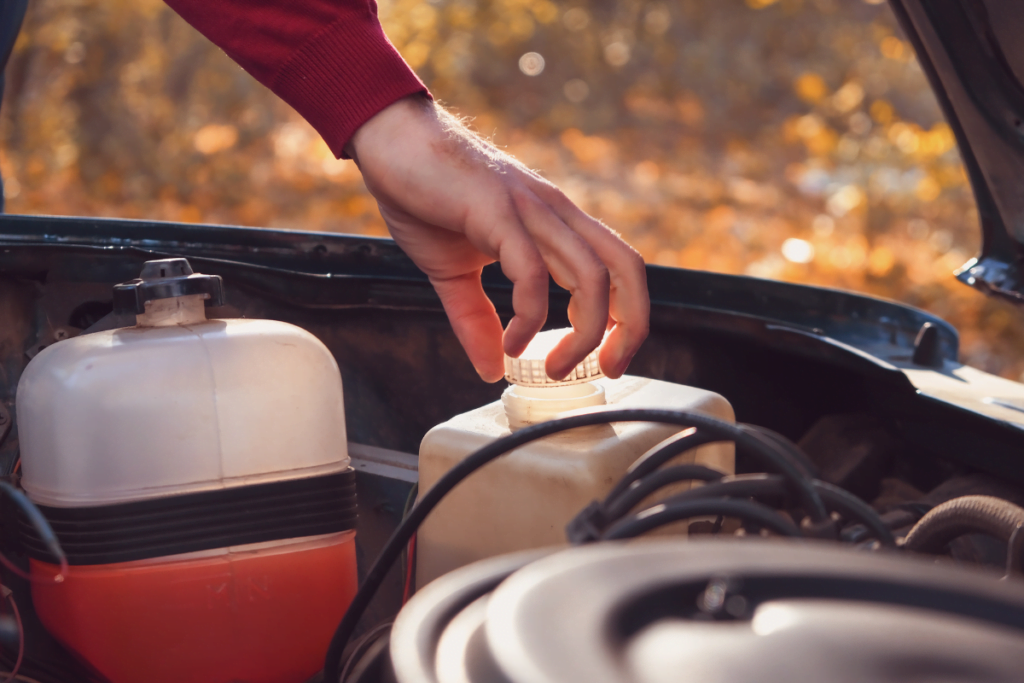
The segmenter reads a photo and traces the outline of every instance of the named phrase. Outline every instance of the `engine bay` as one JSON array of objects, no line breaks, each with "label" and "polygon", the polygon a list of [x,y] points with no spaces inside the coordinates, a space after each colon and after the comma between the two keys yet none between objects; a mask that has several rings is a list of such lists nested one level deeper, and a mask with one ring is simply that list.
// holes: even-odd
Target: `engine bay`
[{"label": "engine bay", "polygon": [[[20,482],[17,388],[27,365],[42,352],[68,340],[135,325],[134,317],[115,309],[113,286],[137,278],[146,261],[185,256],[197,272],[224,278],[224,301],[206,310],[207,318],[277,321],[301,328],[330,351],[344,383],[344,419],[358,505],[355,551],[361,588],[331,644],[325,680],[374,681],[681,680],[671,672],[695,661],[677,647],[696,637],[704,650],[731,654],[694,668],[694,680],[803,680],[822,680],[850,663],[854,645],[814,653],[809,645],[784,662],[775,650],[809,637],[847,639],[892,665],[882,673],[865,665],[851,680],[900,680],[906,672],[957,669],[968,679],[1014,680],[1005,662],[1024,647],[1020,576],[1024,495],[1024,386],[957,364],[957,334],[947,323],[915,309],[850,293],[695,271],[650,267],[651,335],[629,369],[632,376],[717,394],[729,402],[736,420],[712,419],[668,405],[615,406],[515,431],[464,457],[478,466],[562,430],[628,421],[673,423],[676,433],[647,448],[628,472],[606,483],[607,496],[580,507],[564,540],[577,548],[504,555],[460,568],[422,587],[415,580],[415,548],[408,543],[443,493],[414,492],[423,437],[436,426],[500,400],[506,385],[484,385],[465,358],[427,281],[390,241],[344,236],[121,221],[4,216],[0,218],[0,395],[0,466],[10,487]],[[34,609],[25,548],[14,499],[4,497],[3,552],[12,565],[1,576],[21,610],[22,625],[3,624],[0,662],[13,669],[22,642],[21,675],[40,682],[104,680],[48,633]],[[737,444],[731,471],[672,458],[718,441]],[[510,286],[497,271],[487,270],[484,285],[503,318],[510,314]],[[550,327],[563,327],[566,294],[552,284]],[[666,525],[688,542],[659,532],[653,541],[622,543]],[[933,635],[890,642],[877,634],[920,630]],[[686,490],[664,489],[690,480],[703,483]],[[630,577],[610,589],[605,576]],[[191,680],[216,680],[197,670]]]}]

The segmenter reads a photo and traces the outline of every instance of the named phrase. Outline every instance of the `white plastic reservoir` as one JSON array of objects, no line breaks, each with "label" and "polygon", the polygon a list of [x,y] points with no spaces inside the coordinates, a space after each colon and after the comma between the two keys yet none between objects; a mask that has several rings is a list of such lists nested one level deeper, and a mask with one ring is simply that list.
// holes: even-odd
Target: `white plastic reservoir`
[{"label": "white plastic reservoir", "polygon": [[[586,505],[605,496],[636,459],[653,446],[683,429],[677,426],[635,422],[581,428],[539,439],[487,464],[456,487],[427,518],[417,535],[417,584],[421,586],[447,572],[481,559],[514,551],[565,543],[565,525]],[[732,406],[720,395],[697,388],[631,376],[613,380],[601,376],[595,352],[579,365],[565,381],[552,382],[543,370],[546,353],[567,330],[540,333],[520,359],[506,359],[506,378],[513,382],[500,400],[455,417],[429,431],[421,443],[419,469],[421,496],[448,470],[477,449],[524,426],[552,419],[567,411],[603,405],[625,408],[648,408],[696,411],[727,421],[735,421]],[[735,470],[733,444],[714,442],[675,457],[673,464],[699,463],[731,475]]]},{"label": "white plastic reservoir", "polygon": [[[298,327],[278,321],[237,319],[207,320],[201,279],[211,276],[193,275],[183,258],[150,264],[183,264],[188,273],[147,272],[136,282],[151,285],[159,299],[145,302],[136,326],[84,335],[54,344],[35,357],[22,375],[17,392],[17,414],[23,473],[22,484],[33,501],[52,507],[84,507],[339,472],[349,467],[340,373],[331,353],[316,337]],[[174,291],[161,292],[158,288],[175,279],[182,282]]]},{"label": "white plastic reservoir", "polygon": [[341,377],[332,354],[315,336],[293,325],[269,320],[207,320],[206,303],[222,304],[222,284],[219,276],[195,274],[184,258],[146,262],[140,278],[113,287],[114,312],[135,315],[135,326],[83,335],[54,344],[37,355],[22,374],[16,399],[24,489],[52,523],[69,563],[66,572],[23,535],[33,576],[32,600],[40,620],[53,637],[110,683],[175,683],[200,679],[209,683],[304,683],[322,667],[323,654],[357,587],[355,482],[348,458]]}]

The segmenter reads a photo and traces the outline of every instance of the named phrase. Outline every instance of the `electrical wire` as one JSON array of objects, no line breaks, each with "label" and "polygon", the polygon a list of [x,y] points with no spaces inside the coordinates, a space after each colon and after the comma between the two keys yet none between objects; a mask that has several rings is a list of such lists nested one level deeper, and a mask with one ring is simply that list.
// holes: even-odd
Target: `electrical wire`
[{"label": "electrical wire", "polygon": [[[722,441],[735,441],[737,449],[757,457],[766,468],[783,474],[791,483],[795,492],[814,508],[820,501],[808,483],[813,477],[814,465],[796,446],[775,432],[755,426],[738,424],[730,426],[744,435],[745,439],[737,439],[734,435],[724,434],[721,430],[693,427],[670,437],[652,448],[638,459],[629,469],[626,474],[612,489],[605,500],[605,504],[624,493],[633,483],[655,472],[660,466],[682,453],[706,444]],[[822,508],[815,511],[808,509],[809,514],[815,522],[822,523],[826,521]]]},{"label": "electrical wire", "polygon": [[6,597],[10,604],[15,618],[18,632],[18,653],[17,658],[11,672],[7,676],[5,683],[9,683],[19,679],[18,673],[24,660],[25,650],[23,622],[16,602],[13,597],[13,593],[5,587],[6,593]]},{"label": "electrical wire", "polygon": [[0,564],[13,574],[18,577],[28,581],[40,581],[39,577],[34,577],[15,565],[12,561],[0,552]]},{"label": "electrical wire", "polygon": [[413,592],[413,587],[415,572],[417,534],[413,534],[407,546],[406,551],[408,557],[403,590],[402,603],[403,607],[407,603]]},{"label": "electrical wire", "polygon": [[829,522],[828,514],[821,498],[797,466],[777,450],[765,447],[764,441],[735,425],[696,412],[649,409],[596,408],[590,412],[550,421],[524,428],[485,446],[463,459],[442,476],[420,499],[393,533],[370,569],[332,637],[325,660],[324,670],[326,683],[337,683],[344,650],[355,629],[390,569],[425,518],[452,489],[468,476],[491,461],[525,444],[549,435],[576,428],[616,422],[648,422],[677,425],[686,428],[693,427],[717,441],[731,440],[770,467],[780,472],[792,486],[813,522]]},{"label": "electrical wire", "polygon": [[693,427],[681,431],[655,445],[642,455],[628,468],[626,473],[613,487],[606,497],[604,504],[624,493],[631,485],[654,472],[664,464],[673,458],[682,453],[718,440],[705,433],[701,433]]},{"label": "electrical wire", "polygon": [[779,433],[761,426],[748,424],[740,424],[739,427],[769,442],[788,456],[793,463],[802,469],[805,476],[816,479],[819,475],[818,468],[808,456],[794,443]]},{"label": "electrical wire", "polygon": [[[410,559],[414,548],[414,540],[411,539],[410,542],[403,551],[401,565],[402,575],[405,579],[402,603],[404,605],[408,598],[408,586],[410,583],[410,575],[413,571]],[[409,511],[414,503],[418,493],[418,481],[412,485],[404,503],[401,518],[403,521],[408,515]]]},{"label": "electrical wire", "polygon": [[[357,663],[359,659],[375,641],[380,634],[393,626],[393,622],[385,622],[371,629],[357,640],[354,644],[353,649],[348,659],[337,680],[342,681],[347,680],[353,666]],[[325,676],[324,681],[325,683],[329,680]]]},{"label": "electrical wire", "polygon": [[[67,558],[52,527],[35,504],[22,492],[9,483],[0,481],[0,490],[8,495],[18,506],[26,516],[38,534],[40,539],[59,564],[59,571],[51,580],[56,583],[61,583],[66,579],[69,569]],[[17,575],[31,581],[40,581],[40,579],[26,574],[21,570],[15,567],[7,558],[0,555],[0,563]],[[51,579],[45,579],[48,583]]]},{"label": "electrical wire", "polygon": [[[784,479],[778,475],[760,474],[725,476],[719,480],[674,495],[660,502],[665,504],[705,498],[729,497],[734,498],[783,497],[789,493]],[[873,537],[886,546],[895,548],[896,542],[890,530],[875,510],[852,494],[834,485],[818,480],[812,480],[812,484],[821,496],[828,510],[839,513],[844,518],[862,523]],[[621,513],[609,518],[614,519],[626,513],[643,499],[622,500],[622,506],[615,509]]]},{"label": "electrical wire", "polygon": [[783,536],[798,538],[803,537],[796,525],[769,507],[751,501],[725,498],[703,498],[701,499],[665,502],[616,522],[602,536],[601,540],[621,540],[635,537],[662,526],[698,516],[718,515],[738,518],[758,525]]},{"label": "electrical wire", "polygon": [[684,464],[656,471],[636,481],[626,490],[614,498],[608,497],[603,504],[606,516],[610,519],[615,519],[627,513],[647,497],[668,485],[679,482],[696,480],[706,482],[718,481],[727,475],[721,472],[698,464]]}]

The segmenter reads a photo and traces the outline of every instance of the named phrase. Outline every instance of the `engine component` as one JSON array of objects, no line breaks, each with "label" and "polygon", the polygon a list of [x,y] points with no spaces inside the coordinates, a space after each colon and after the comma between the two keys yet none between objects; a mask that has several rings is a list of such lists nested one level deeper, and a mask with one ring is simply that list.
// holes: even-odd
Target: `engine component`
[{"label": "engine component", "polygon": [[1024,543],[1024,508],[998,497],[979,495],[970,495],[952,499],[936,506],[921,518],[904,539],[903,547],[914,552],[937,554],[943,552],[952,541],[969,534],[982,534],[1007,544],[1006,563],[1007,576],[1020,570]]},{"label": "engine component", "polygon": [[421,590],[399,614],[391,634],[390,657],[398,683],[625,683],[685,682],[726,683],[812,681],[854,683],[893,683],[915,676],[956,673],[957,680],[1017,681],[1024,648],[1024,592],[984,572],[939,566],[909,557],[897,557],[802,542],[661,539],[638,545],[606,543],[557,552],[538,559],[537,553],[494,558],[455,571]]},{"label": "engine component", "polygon": [[[818,489],[821,483],[812,479],[809,464],[796,446],[778,435],[759,428],[722,421],[697,412],[647,409],[604,408],[563,417],[527,427],[493,441],[458,462],[429,488],[406,514],[377,557],[335,632],[325,659],[324,676],[327,681],[339,680],[348,644],[359,623],[390,569],[426,518],[450,492],[469,476],[506,454],[540,439],[571,430],[623,422],[644,422],[687,427],[685,431],[660,443],[638,459],[612,489],[604,504],[595,501],[586,507],[567,529],[570,536],[580,531],[587,539],[598,538],[610,520],[604,509],[609,500],[643,483],[643,477],[656,472],[658,467],[692,446],[723,441],[733,442],[743,452],[781,474],[786,487],[804,510],[799,533],[815,537],[837,537],[835,522],[844,518],[839,510],[858,511],[854,516],[873,513],[866,505],[852,506],[837,496],[833,497],[836,516],[831,516]],[[719,473],[691,466],[687,470],[691,479],[714,479]],[[734,514],[740,506],[732,505],[729,511],[710,514]],[[704,514],[692,505],[687,514]],[[871,526],[883,527],[881,520],[875,519]],[[762,514],[778,514],[764,507]]]},{"label": "engine component", "polygon": [[147,262],[139,279],[115,287],[115,308],[137,315],[137,326],[78,336],[48,347],[31,361],[20,380],[17,399],[24,490],[51,523],[70,566],[63,582],[48,581],[60,573],[51,550],[22,519],[22,545],[31,558],[33,602],[40,619],[53,636],[112,683],[159,683],[201,679],[212,682],[301,683],[317,671],[333,630],[356,591],[354,476],[347,453],[341,381],[335,360],[323,344],[300,328],[280,322],[242,319],[207,320],[204,307],[222,299],[220,278],[194,274],[184,258]]},{"label": "engine component", "polygon": [[840,414],[825,416],[818,420],[799,441],[800,448],[821,468],[820,479],[841,487],[866,500],[871,500],[878,495],[882,476],[889,469],[900,444],[884,421],[875,416],[866,414]]},{"label": "engine component", "polygon": [[[420,586],[455,568],[486,557],[564,542],[564,527],[583,506],[606,493],[610,483],[620,478],[641,453],[682,429],[676,425],[636,422],[594,428],[537,440],[492,464],[450,495],[425,522],[417,537],[417,580]],[[427,432],[420,449],[420,492],[424,492],[470,453],[494,440],[567,411],[603,405],[619,408],[658,408],[697,411],[729,422],[735,418],[730,404],[718,394],[696,388],[630,376],[615,380],[601,378],[595,351],[562,382],[551,382],[543,368],[547,352],[565,336],[567,330],[553,330],[539,334],[519,359],[506,358],[506,377],[512,383],[499,401],[455,417]],[[727,474],[734,472],[734,451],[731,443],[710,443],[706,440],[672,454],[677,463],[697,463]],[[675,484],[675,490],[685,490],[690,484]]]}]

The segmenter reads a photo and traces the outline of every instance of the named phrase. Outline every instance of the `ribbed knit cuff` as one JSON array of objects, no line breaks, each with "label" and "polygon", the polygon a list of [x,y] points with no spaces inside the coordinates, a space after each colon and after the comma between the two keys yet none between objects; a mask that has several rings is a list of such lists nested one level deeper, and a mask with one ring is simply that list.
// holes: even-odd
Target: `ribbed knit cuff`
[{"label": "ribbed knit cuff", "polygon": [[343,148],[360,126],[384,108],[401,98],[416,93],[430,95],[426,87],[404,61],[385,35],[375,16],[367,14],[359,17],[350,17],[336,21],[301,47],[276,75],[270,89],[294,108],[317,130],[337,157],[344,158]]}]

